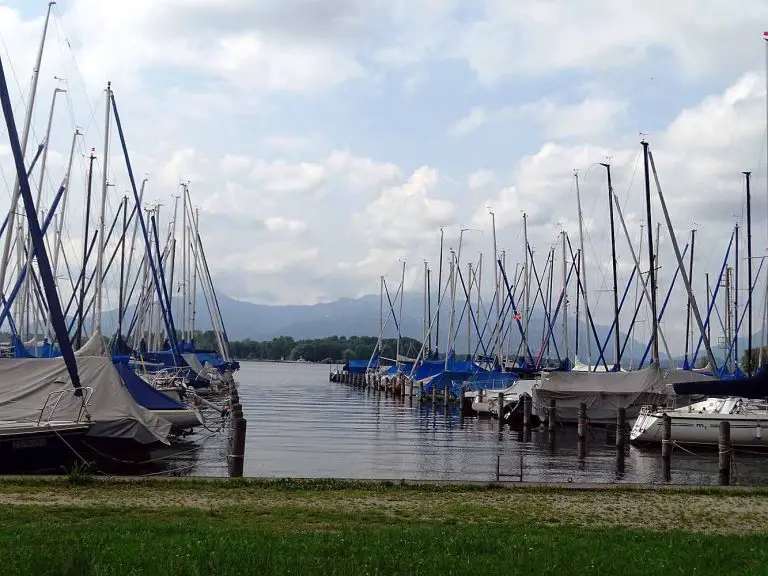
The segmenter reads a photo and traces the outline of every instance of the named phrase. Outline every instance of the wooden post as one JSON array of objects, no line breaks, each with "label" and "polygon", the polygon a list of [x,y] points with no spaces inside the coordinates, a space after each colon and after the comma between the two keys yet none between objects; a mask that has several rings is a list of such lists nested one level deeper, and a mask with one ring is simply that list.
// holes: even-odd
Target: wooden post
[{"label": "wooden post", "polygon": [[235,418],[232,423],[233,427],[232,449],[228,459],[229,469],[231,477],[242,477],[244,464],[245,440],[247,425],[247,421],[241,416]]},{"label": "wooden post", "polygon": [[586,437],[587,423],[587,404],[583,402],[579,404],[578,418],[577,431],[578,438],[580,442],[584,441]]},{"label": "wooden post", "polygon": [[671,426],[671,419],[666,412],[664,413],[662,419],[662,462],[663,474],[665,481],[669,481],[671,478],[671,457],[672,449]]},{"label": "wooden post", "polygon": [[556,417],[556,399],[550,399],[547,415],[548,417],[548,429],[551,433],[555,431]]},{"label": "wooden post", "polygon": [[422,403],[424,400],[424,386],[423,382],[420,382],[419,385],[419,398]]},{"label": "wooden post", "polygon": [[436,403],[436,386],[433,382],[432,384],[431,397],[433,407]]},{"label": "wooden post", "polygon": [[504,401],[504,392],[499,392],[497,396],[498,416],[497,429],[500,436],[503,430],[503,423]]},{"label": "wooden post", "polygon": [[462,384],[460,392],[460,417],[462,421],[465,416],[466,389],[466,385]]},{"label": "wooden post", "polygon": [[719,484],[722,486],[728,486],[730,483],[730,474],[732,453],[731,448],[730,427],[730,423],[726,421],[719,422],[719,443],[718,447],[719,457]]},{"label": "wooden post", "polygon": [[532,399],[529,394],[525,393],[522,397],[523,403],[523,425],[524,429],[529,429],[531,424]]},{"label": "wooden post", "polygon": [[626,410],[624,407],[620,407],[617,412],[616,433],[615,445],[618,447],[623,448],[625,443],[626,415]]},{"label": "wooden post", "polygon": [[496,482],[499,482],[500,480],[500,455],[497,455],[496,470]]},{"label": "wooden post", "polygon": [[450,383],[446,383],[444,390],[444,394],[443,405],[447,408],[449,404],[450,390]]}]

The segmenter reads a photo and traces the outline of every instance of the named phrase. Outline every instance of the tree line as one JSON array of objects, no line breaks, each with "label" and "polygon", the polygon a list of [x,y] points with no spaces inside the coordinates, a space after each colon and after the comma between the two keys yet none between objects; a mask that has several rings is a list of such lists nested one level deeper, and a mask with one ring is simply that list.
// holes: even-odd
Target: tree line
[{"label": "tree line", "polygon": [[[233,357],[239,360],[304,360],[312,362],[342,363],[352,359],[369,359],[373,353],[379,338],[368,336],[334,336],[316,339],[304,339],[296,340],[289,336],[281,336],[265,341],[247,339],[240,341],[230,341],[230,350]],[[412,358],[417,356],[422,346],[420,341],[407,337],[402,337],[400,343],[400,354]],[[195,342],[197,349],[218,349],[213,331],[209,331],[196,333]],[[383,339],[381,356],[394,359],[397,352],[397,339]]]}]

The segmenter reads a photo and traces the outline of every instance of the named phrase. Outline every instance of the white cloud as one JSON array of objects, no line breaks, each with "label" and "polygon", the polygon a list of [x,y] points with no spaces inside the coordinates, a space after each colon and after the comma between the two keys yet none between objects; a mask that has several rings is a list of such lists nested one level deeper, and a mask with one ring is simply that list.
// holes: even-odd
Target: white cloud
[{"label": "white cloud", "polygon": [[476,190],[485,188],[491,184],[495,177],[494,173],[489,170],[479,170],[470,174],[467,179],[467,185],[472,190]]},{"label": "white cloud", "polygon": [[462,137],[476,130],[488,122],[488,115],[484,108],[479,106],[477,106],[472,108],[468,114],[456,122],[447,132],[452,136],[457,137]]},{"label": "white cloud", "polygon": [[507,123],[534,123],[539,127],[544,138],[562,139],[571,138],[592,138],[605,135],[612,129],[617,119],[626,108],[626,103],[605,98],[589,98],[575,104],[560,104],[549,98],[546,98],[516,106],[507,106],[493,110],[487,110],[479,106],[473,107],[468,114],[457,122],[449,129],[449,133],[455,137],[463,137],[487,124]]},{"label": "white cloud", "polygon": [[431,194],[439,183],[437,170],[423,166],[412,173],[406,182],[401,185],[385,188],[377,199],[368,205],[358,219],[359,226],[374,242],[383,241],[392,246],[405,247],[432,237],[436,228],[443,225],[451,224],[454,217],[454,207],[452,203],[441,199]]},{"label": "white cloud", "polygon": [[259,159],[254,162],[249,178],[258,185],[263,186],[265,190],[277,193],[305,192],[314,191],[324,183],[327,176],[325,168],[319,164],[308,162],[294,164],[281,160],[267,161]]},{"label": "white cloud", "polygon": [[306,228],[306,222],[301,220],[289,219],[282,217],[270,217],[265,220],[266,229],[272,232],[279,232],[296,233],[304,231]]}]

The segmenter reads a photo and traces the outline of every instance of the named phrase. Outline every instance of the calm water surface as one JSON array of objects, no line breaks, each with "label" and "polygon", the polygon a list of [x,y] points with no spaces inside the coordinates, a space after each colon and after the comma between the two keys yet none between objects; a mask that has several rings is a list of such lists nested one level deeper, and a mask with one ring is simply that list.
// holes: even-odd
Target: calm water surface
[{"label": "calm water surface", "polygon": [[[543,429],[523,438],[521,433],[505,430],[500,441],[496,421],[469,416],[462,421],[457,408],[447,410],[415,401],[387,398],[380,394],[328,381],[328,366],[307,364],[245,363],[237,374],[244,414],[248,422],[244,474],[250,477],[317,477],[491,481],[496,479],[497,460],[504,480],[519,480],[521,461],[524,481],[595,483],[663,483],[660,450],[627,447],[622,466],[611,437],[602,428],[589,431],[586,456],[580,460],[575,427],[560,428],[553,436]],[[178,473],[197,475],[226,475],[226,431],[218,435],[204,429],[192,437],[203,447],[168,461],[168,467]],[[677,484],[717,484],[717,451],[684,452],[677,448],[673,452],[671,482]],[[768,456],[736,452],[733,484],[768,484]]]}]

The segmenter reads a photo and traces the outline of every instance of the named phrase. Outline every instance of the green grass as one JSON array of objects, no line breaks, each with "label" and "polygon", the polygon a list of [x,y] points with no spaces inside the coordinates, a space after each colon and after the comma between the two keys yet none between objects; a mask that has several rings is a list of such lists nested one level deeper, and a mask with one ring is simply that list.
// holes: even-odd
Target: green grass
[{"label": "green grass", "polygon": [[677,531],[662,533],[635,530],[581,529],[570,526],[545,527],[503,523],[481,524],[452,524],[448,522],[393,522],[351,514],[319,522],[317,517],[305,522],[286,511],[262,514],[233,509],[210,511],[183,509],[153,511],[94,508],[11,506],[0,511],[0,564],[3,574],[123,574],[225,574],[559,574],[614,574],[646,576],[674,574],[764,574],[768,556],[768,536],[703,536]]},{"label": "green grass", "polygon": [[506,489],[492,486],[424,485],[331,481],[233,481],[177,480],[123,481],[12,478],[0,480],[0,574],[95,574],[223,575],[276,574],[470,574],[480,576],[495,574],[613,574],[647,576],[674,574],[767,574],[768,568],[768,492],[761,490],[616,489],[580,490],[544,487]]}]

